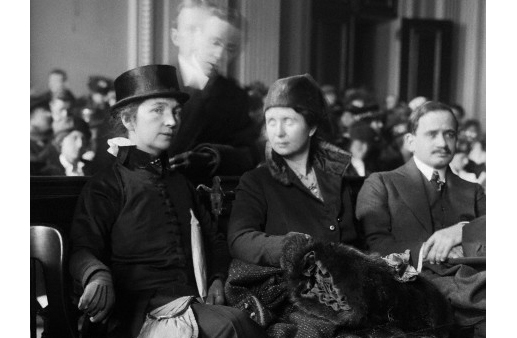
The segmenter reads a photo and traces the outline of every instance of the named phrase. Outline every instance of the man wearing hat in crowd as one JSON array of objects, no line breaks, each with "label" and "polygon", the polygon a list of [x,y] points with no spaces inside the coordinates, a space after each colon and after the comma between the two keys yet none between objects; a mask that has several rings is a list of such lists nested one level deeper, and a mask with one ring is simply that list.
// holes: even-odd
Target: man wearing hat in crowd
[{"label": "man wearing hat in crowd", "polygon": [[170,169],[167,153],[177,130],[181,107],[190,97],[179,89],[175,67],[167,65],[147,65],[130,70],[120,75],[114,82],[117,100],[112,109],[112,119],[116,138],[110,141],[110,154],[116,156],[113,164],[92,177],[85,186],[78,201],[71,229],[70,273],[83,291],[77,307],[86,314],[84,329],[91,328],[91,323],[107,323],[107,337],[197,336],[202,337],[265,337],[263,330],[240,310],[223,306],[225,301],[223,287],[228,267],[228,249],[223,237],[211,221],[210,216],[198,199],[195,189],[178,170]]},{"label": "man wearing hat in crowd", "polygon": [[46,164],[40,171],[41,175],[58,176],[80,176],[91,175],[90,162],[82,158],[88,146],[91,137],[91,133],[88,124],[82,119],[75,117],[68,117],[63,125],[67,125],[54,135],[53,145],[57,151],[54,156],[49,156]]},{"label": "man wearing hat in crowd", "polygon": [[30,171],[31,175],[37,175],[44,165],[49,155],[49,144],[53,137],[52,126],[52,117],[47,100],[44,98],[31,97],[30,114]]},{"label": "man wearing hat in crowd", "polygon": [[85,155],[92,161],[92,170],[94,173],[111,163],[111,158],[107,152],[108,146],[107,141],[109,137],[109,113],[110,107],[109,102],[109,94],[113,89],[113,81],[107,77],[101,76],[89,76],[88,86],[90,93],[86,96],[81,97],[76,104],[78,113],[89,125],[92,133],[92,137],[89,149]]},{"label": "man wearing hat in crowd", "polygon": [[239,175],[255,166],[258,160],[254,144],[259,132],[249,117],[249,104],[247,94],[236,82],[221,75],[228,63],[238,55],[240,39],[240,31],[243,21],[238,12],[217,7],[207,1],[185,1],[180,5],[178,17],[171,32],[172,43],[179,48],[177,65],[180,84],[191,97],[180,112],[181,124],[170,150],[172,166],[181,170],[192,178],[205,178],[211,175]]},{"label": "man wearing hat in crowd", "polygon": [[376,168],[375,163],[376,159],[369,157],[369,152],[376,139],[376,132],[367,124],[362,122],[358,122],[351,126],[349,136],[350,134],[350,144],[348,150],[351,155],[351,164],[347,169],[346,174],[349,176],[359,176],[364,177],[369,175]]}]

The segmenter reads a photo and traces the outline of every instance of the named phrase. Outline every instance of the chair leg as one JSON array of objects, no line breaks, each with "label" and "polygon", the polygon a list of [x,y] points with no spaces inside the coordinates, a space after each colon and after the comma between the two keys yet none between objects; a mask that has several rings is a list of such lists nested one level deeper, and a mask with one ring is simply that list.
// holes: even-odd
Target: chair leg
[{"label": "chair leg", "polygon": [[30,260],[30,297],[31,301],[30,306],[30,334],[31,338],[36,338],[36,317],[37,309],[39,304],[36,298],[36,278],[35,276],[36,272],[34,260]]}]

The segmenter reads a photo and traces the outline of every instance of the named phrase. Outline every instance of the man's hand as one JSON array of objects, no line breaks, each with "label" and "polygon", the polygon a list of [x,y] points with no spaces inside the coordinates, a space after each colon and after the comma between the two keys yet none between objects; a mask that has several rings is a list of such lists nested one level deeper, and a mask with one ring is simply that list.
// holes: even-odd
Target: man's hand
[{"label": "man's hand", "polygon": [[169,159],[169,162],[171,170],[183,168],[184,169],[191,167],[196,167],[196,168],[209,166],[207,165],[213,160],[213,156],[209,153],[188,151],[177,155]]},{"label": "man's hand", "polygon": [[223,305],[225,302],[224,291],[223,282],[218,278],[213,281],[213,282],[208,291],[206,302],[207,304],[216,305]]},{"label": "man's hand", "polygon": [[87,314],[93,323],[100,322],[105,323],[115,303],[115,294],[110,273],[106,271],[99,271],[94,274],[86,286],[82,295],[79,301],[78,308]]},{"label": "man's hand", "polygon": [[[437,231],[424,243],[423,256],[423,260],[432,264],[444,262],[448,258],[452,248],[460,244],[462,239],[462,229],[465,223],[461,222],[444,229]],[[455,249],[455,255],[458,253]]]},{"label": "man's hand", "polygon": [[448,257],[447,258],[449,259],[454,258],[452,259],[458,258],[462,258],[464,257],[462,245],[456,245],[458,246],[454,246],[449,253]]}]

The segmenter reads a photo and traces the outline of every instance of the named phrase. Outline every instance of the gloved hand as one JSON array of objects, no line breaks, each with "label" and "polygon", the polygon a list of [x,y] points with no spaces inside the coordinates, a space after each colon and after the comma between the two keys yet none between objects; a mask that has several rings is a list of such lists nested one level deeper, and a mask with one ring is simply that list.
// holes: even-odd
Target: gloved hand
[{"label": "gloved hand", "polygon": [[189,169],[193,168],[195,169],[200,168],[204,168],[208,166],[213,162],[213,158],[212,154],[205,152],[188,151],[177,155],[169,159],[170,168],[173,170],[182,168],[185,169]]},{"label": "gloved hand", "polygon": [[224,287],[223,283],[221,279],[217,278],[213,282],[208,291],[206,302],[207,304],[218,305],[224,305],[225,300],[224,293]]},{"label": "gloved hand", "polygon": [[87,314],[93,323],[100,322],[105,323],[112,309],[115,302],[115,293],[112,281],[112,278],[110,273],[106,271],[95,272],[86,286],[82,295],[79,301],[78,308]]}]

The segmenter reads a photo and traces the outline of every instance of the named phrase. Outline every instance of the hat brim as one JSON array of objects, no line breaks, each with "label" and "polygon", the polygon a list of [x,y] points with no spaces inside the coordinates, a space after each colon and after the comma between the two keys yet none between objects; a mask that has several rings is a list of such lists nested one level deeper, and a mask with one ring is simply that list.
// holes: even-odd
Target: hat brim
[{"label": "hat brim", "polygon": [[162,97],[172,98],[177,99],[180,104],[184,104],[190,97],[190,95],[186,93],[178,91],[170,92],[172,91],[157,91],[155,92],[149,92],[144,94],[127,97],[118,101],[111,107],[112,113],[114,109],[119,108],[132,102],[144,100],[151,98]]}]

